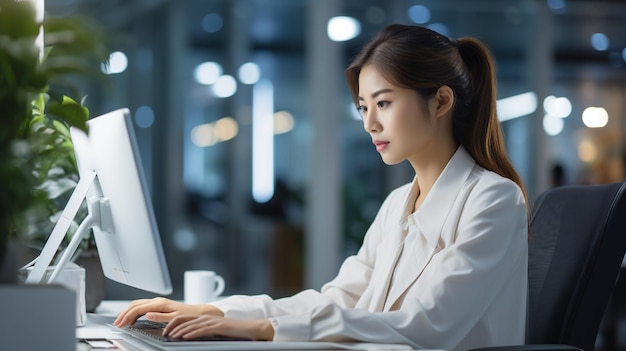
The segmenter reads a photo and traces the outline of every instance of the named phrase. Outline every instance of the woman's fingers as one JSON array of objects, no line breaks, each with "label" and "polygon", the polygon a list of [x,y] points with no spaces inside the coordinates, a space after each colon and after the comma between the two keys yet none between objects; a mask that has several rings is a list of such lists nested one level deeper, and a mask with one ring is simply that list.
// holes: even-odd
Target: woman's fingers
[{"label": "woman's fingers", "polygon": [[[180,338],[188,340],[190,340],[209,337],[210,336],[216,336],[217,334],[212,333],[213,328],[210,326],[203,326],[205,327],[195,328],[190,329],[187,331],[181,331],[181,336]],[[219,335],[222,336],[224,335]]]},{"label": "woman's fingers", "polygon": [[134,300],[125,310],[120,313],[114,322],[114,325],[118,327],[122,327],[126,325],[134,323],[138,318],[150,312],[161,312],[168,313],[175,312],[175,302],[161,297],[147,300]]},{"label": "woman's fingers", "polygon": [[273,329],[269,320],[243,320],[231,319],[218,316],[206,315],[200,316],[177,316],[170,321],[164,330],[163,335],[183,339],[193,339],[213,337],[216,336],[256,340],[273,340]]},{"label": "woman's fingers", "polygon": [[160,312],[149,312],[145,314],[146,319],[147,319],[154,322],[164,322],[166,323],[170,321],[174,318],[175,318],[178,313],[179,312],[166,312],[168,313]]},{"label": "woman's fingers", "polygon": [[121,327],[134,323],[140,317],[144,315],[150,320],[161,322],[168,322],[173,318],[179,315],[184,315],[197,316],[203,314],[223,315],[223,312],[211,305],[191,305],[161,297],[151,299],[135,300],[122,312],[118,316],[114,322],[114,326]]},{"label": "woman's fingers", "polygon": [[141,305],[135,301],[129,305],[126,309],[119,313],[116,319],[113,324],[118,327],[121,327],[134,322],[138,318],[142,315],[140,311],[141,309]]},{"label": "woman's fingers", "polygon": [[193,326],[196,322],[206,316],[196,316],[186,315],[184,316],[178,316],[172,319],[166,326],[163,331],[163,335],[172,337],[177,338],[182,338],[181,334],[181,330],[182,330],[190,325]]},{"label": "woman's fingers", "polygon": [[222,317],[204,315],[199,317],[187,316],[177,317],[169,323],[164,332],[165,334],[175,338],[190,339],[206,337],[212,337],[217,335],[235,337],[223,326],[229,322],[237,322],[234,320],[228,320]]},{"label": "woman's fingers", "polygon": [[141,305],[147,302],[147,300],[136,300],[132,302],[119,314],[114,323],[117,326],[119,322],[125,321],[128,319],[132,319],[133,311],[136,311],[136,308]]}]

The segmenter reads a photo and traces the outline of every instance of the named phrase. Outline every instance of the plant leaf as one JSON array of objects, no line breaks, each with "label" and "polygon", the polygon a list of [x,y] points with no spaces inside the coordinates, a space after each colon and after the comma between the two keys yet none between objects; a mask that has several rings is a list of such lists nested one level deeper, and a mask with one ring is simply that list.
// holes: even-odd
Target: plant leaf
[{"label": "plant leaf", "polygon": [[55,199],[71,190],[75,188],[77,183],[73,180],[68,178],[62,178],[57,180],[48,180],[41,184],[37,189],[45,191],[48,195],[48,199]]},{"label": "plant leaf", "polygon": [[55,116],[66,122],[70,126],[74,126],[87,132],[87,126],[86,122],[89,117],[89,110],[75,102],[72,98],[64,97],[62,102],[54,101],[49,102],[47,106],[47,112],[51,115]]}]

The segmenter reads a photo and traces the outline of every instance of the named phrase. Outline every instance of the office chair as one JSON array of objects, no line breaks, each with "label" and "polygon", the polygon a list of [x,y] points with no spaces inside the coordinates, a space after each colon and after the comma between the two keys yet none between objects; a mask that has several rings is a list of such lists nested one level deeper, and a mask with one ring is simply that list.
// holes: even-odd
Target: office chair
[{"label": "office chair", "polygon": [[526,345],[478,348],[471,351],[574,350],[592,351],[604,312],[612,294],[626,249],[626,182],[600,185],[576,185],[553,188],[541,194],[535,202],[531,218],[529,246],[529,299],[527,319]]}]

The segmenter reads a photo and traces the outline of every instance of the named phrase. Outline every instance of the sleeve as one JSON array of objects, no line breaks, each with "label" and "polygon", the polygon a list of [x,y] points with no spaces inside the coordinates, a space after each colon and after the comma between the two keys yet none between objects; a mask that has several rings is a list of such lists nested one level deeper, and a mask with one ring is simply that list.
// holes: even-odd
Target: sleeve
[{"label": "sleeve", "polygon": [[357,254],[349,257],[343,262],[336,277],[321,288],[321,293],[332,299],[339,307],[346,308],[353,308],[370,283],[372,274],[376,260],[376,250],[383,237],[383,228],[385,228],[385,222],[389,220],[389,214],[394,197],[397,197],[397,192],[391,194],[385,199],[372,223],[365,234],[363,244],[360,248]]},{"label": "sleeve", "polygon": [[[376,259],[376,249],[382,240],[383,236],[383,231],[393,209],[392,203],[396,203],[394,199],[403,197],[400,191],[395,190],[386,198],[367,231],[363,240],[363,244],[356,255],[346,258],[339,269],[339,272],[335,278],[322,286],[321,293],[310,290],[288,297],[276,300],[275,305],[268,317],[282,316],[289,314],[310,313],[320,305],[333,304],[340,308],[353,308],[365,290],[369,286]],[[318,293],[324,296],[313,296]]]},{"label": "sleeve", "polygon": [[309,314],[318,306],[334,304],[341,308],[349,308],[354,307],[359,298],[370,282],[371,276],[376,258],[376,248],[382,237],[381,229],[384,225],[390,206],[392,195],[390,194],[381,207],[364,238],[364,242],[357,254],[349,257],[343,262],[336,277],[322,287],[321,293],[313,290],[306,290],[292,296],[274,300],[267,295],[246,296],[236,295],[211,303],[222,311],[227,318],[246,319],[264,319],[281,316]]},{"label": "sleeve", "polygon": [[408,290],[400,308],[394,311],[373,313],[358,309],[347,309],[329,301],[303,313],[277,317],[272,320],[275,327],[275,340],[303,341],[307,340],[376,342],[406,344],[416,349],[454,348],[476,324],[488,308],[496,296],[511,279],[525,279],[525,258],[527,254],[527,230],[526,207],[520,189],[513,182],[503,181],[495,184],[477,185],[467,197],[458,218],[454,243],[435,254],[420,276],[419,281]]}]

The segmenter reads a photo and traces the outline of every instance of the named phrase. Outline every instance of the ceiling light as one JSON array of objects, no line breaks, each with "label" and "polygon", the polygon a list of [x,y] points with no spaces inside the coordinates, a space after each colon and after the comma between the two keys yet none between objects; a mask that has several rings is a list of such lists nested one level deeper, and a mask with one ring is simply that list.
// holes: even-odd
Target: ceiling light
[{"label": "ceiling light", "polygon": [[598,151],[596,145],[592,141],[588,140],[584,140],[579,143],[578,148],[578,155],[580,159],[584,162],[589,163],[594,161],[597,159]]},{"label": "ceiling light", "polygon": [[283,134],[289,132],[294,128],[295,123],[293,115],[287,111],[279,111],[274,114],[274,135]]},{"label": "ceiling light", "polygon": [[272,82],[268,80],[263,80],[253,86],[252,143],[252,194],[255,201],[261,203],[267,202],[273,197],[274,191],[275,176],[274,171],[274,91]]},{"label": "ceiling light", "polygon": [[564,125],[563,119],[549,114],[545,114],[543,120],[543,126],[545,133],[551,136],[555,136],[562,132]]},{"label": "ceiling light", "polygon": [[533,91],[497,100],[496,105],[498,118],[501,122],[530,114],[536,111],[537,107],[537,96]]},{"label": "ceiling light", "polygon": [[199,84],[208,85],[215,83],[222,73],[222,67],[215,62],[205,62],[198,65],[194,70],[194,78]]},{"label": "ceiling light", "polygon": [[145,105],[139,107],[134,114],[135,118],[135,122],[139,128],[148,128],[152,126],[154,122],[154,112],[151,107]]},{"label": "ceiling light", "polygon": [[237,90],[237,85],[236,81],[232,76],[228,75],[221,75],[216,81],[213,86],[213,91],[217,97],[224,98],[230,97],[230,96],[234,95]]},{"label": "ceiling light", "polygon": [[550,9],[556,12],[561,12],[565,7],[565,1],[563,0],[547,0],[547,4]]},{"label": "ceiling light", "polygon": [[583,111],[582,118],[583,122],[587,127],[592,128],[600,128],[605,126],[608,122],[608,114],[605,108],[599,107],[588,107]]},{"label": "ceiling light", "polygon": [[546,113],[552,116],[556,117],[565,118],[570,115],[572,110],[572,106],[570,100],[565,97],[561,97],[549,96],[544,99],[543,106]]},{"label": "ceiling light", "polygon": [[235,119],[231,117],[223,117],[214,123],[214,132],[215,136],[218,141],[226,141],[231,139],[235,137],[238,133],[238,125]]},{"label": "ceiling light", "polygon": [[208,123],[206,124],[199,125],[191,129],[191,139],[192,143],[198,147],[205,147],[214,145],[218,141],[215,135],[214,128],[213,124]]},{"label": "ceiling light", "polygon": [[222,29],[223,25],[223,20],[221,15],[217,13],[208,13],[202,20],[202,24],[201,24],[204,31],[208,33],[213,33],[217,32]]},{"label": "ceiling light", "polygon": [[107,64],[102,63],[101,67],[102,71],[106,74],[116,74],[121,73],[125,71],[128,65],[128,60],[126,54],[120,51],[115,51],[110,54]]},{"label": "ceiling light", "polygon": [[591,37],[591,44],[594,49],[598,51],[606,51],[609,47],[609,40],[607,36],[603,33],[593,33]]},{"label": "ceiling light", "polygon": [[239,79],[243,84],[247,84],[249,85],[257,83],[260,79],[261,71],[258,65],[252,62],[249,62],[244,64],[240,67],[238,71]]},{"label": "ceiling light", "polygon": [[429,22],[430,20],[431,15],[430,11],[426,6],[420,5],[414,5],[408,8],[408,15],[411,20],[415,23],[419,24],[423,24]]},{"label": "ceiling light", "polygon": [[344,16],[339,16],[331,18],[328,22],[327,31],[328,37],[332,40],[338,42],[347,41],[352,39],[359,35],[361,30],[361,26],[359,21],[352,17]]}]

